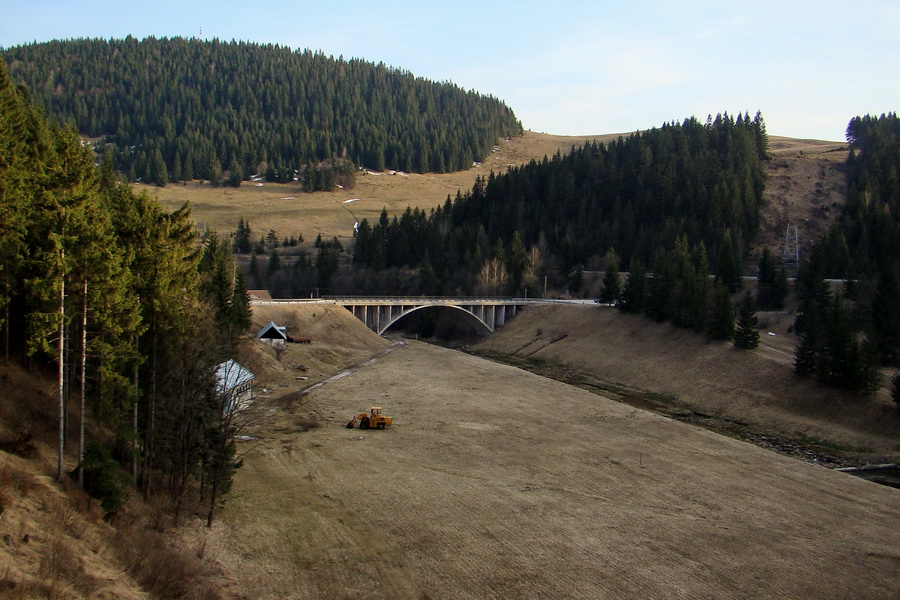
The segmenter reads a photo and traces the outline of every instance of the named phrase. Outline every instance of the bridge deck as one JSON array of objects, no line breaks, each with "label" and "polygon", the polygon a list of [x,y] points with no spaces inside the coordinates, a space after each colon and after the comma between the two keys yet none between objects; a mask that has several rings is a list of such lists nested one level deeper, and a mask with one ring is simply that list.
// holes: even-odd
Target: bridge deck
[{"label": "bridge deck", "polygon": [[335,296],[313,299],[257,300],[252,302],[253,305],[288,304],[292,303],[313,304],[337,304],[345,307],[368,327],[380,335],[400,319],[413,311],[430,307],[445,307],[463,311],[472,316],[483,330],[489,333],[502,326],[522,308],[526,305],[564,302],[568,301],[527,298],[449,297],[375,297]]}]

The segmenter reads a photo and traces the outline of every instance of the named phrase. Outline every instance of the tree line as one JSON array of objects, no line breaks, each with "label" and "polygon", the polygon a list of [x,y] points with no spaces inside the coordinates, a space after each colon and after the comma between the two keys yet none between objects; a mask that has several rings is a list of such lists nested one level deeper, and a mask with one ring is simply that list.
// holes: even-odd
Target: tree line
[{"label": "tree line", "polygon": [[[195,490],[209,502],[209,520],[236,467],[232,420],[224,409],[214,374],[215,365],[233,355],[238,339],[249,327],[249,303],[242,270],[235,268],[229,246],[212,233],[198,239],[187,206],[168,214],[147,193],[135,194],[127,184],[117,183],[111,169],[95,166],[94,155],[72,128],[51,125],[23,88],[15,86],[0,60],[0,232],[0,339],[5,357],[35,367],[55,363],[58,371],[59,431],[58,477],[62,478],[65,450],[78,443],[78,476],[89,493],[101,496],[106,507],[115,508],[127,491],[110,463],[121,465],[144,494],[169,493],[177,512],[180,502]],[[80,427],[65,423],[70,403],[80,398]],[[101,425],[92,439],[86,439],[84,424],[89,417]]]},{"label": "tree line", "polygon": [[462,89],[449,82],[433,82],[406,71],[357,59],[344,60],[309,50],[295,50],[279,45],[150,37],[140,40],[130,37],[121,40],[81,39],[29,44],[1,50],[14,80],[27,86],[32,96],[58,122],[73,125],[83,136],[102,138],[114,166],[130,178],[159,183],[192,179],[235,181],[256,173],[281,182],[299,176],[302,171],[335,158],[378,171],[390,169],[412,172],[447,172],[466,169],[481,160],[501,137],[519,135],[523,131],[513,112],[500,100]]},{"label": "tree line", "polygon": [[[834,226],[804,253],[797,279],[799,307],[794,329],[802,337],[795,353],[795,368],[797,372],[842,388],[873,392],[880,386],[882,365],[896,366],[900,357],[900,317],[896,308],[900,302],[900,284],[897,279],[900,265],[900,121],[894,112],[875,117],[870,115],[852,118],[846,130],[849,144],[847,202]],[[827,283],[826,278],[844,281],[839,290]],[[900,379],[893,382],[895,399],[900,400]]]}]

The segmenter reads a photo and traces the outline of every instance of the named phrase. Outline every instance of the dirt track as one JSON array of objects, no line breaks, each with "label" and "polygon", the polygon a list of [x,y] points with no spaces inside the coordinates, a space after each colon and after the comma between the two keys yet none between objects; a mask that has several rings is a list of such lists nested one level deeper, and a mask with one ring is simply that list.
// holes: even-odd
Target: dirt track
[{"label": "dirt track", "polygon": [[[896,598],[900,592],[897,567],[900,562],[900,492],[789,458],[621,404],[551,380],[454,351],[414,343],[288,404],[274,400],[260,402],[259,442],[247,456],[232,495],[208,543],[208,552],[232,574],[234,596],[253,598]],[[345,429],[349,416],[376,403],[395,419],[395,427],[382,432]],[[302,433],[312,413],[321,426]]]}]

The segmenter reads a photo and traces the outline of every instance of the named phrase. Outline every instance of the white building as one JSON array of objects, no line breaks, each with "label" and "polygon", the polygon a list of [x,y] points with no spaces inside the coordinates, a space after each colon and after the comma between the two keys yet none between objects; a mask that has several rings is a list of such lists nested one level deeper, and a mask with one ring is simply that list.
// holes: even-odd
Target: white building
[{"label": "white building", "polygon": [[245,409],[252,401],[252,385],[255,375],[234,360],[231,359],[218,365],[215,370],[216,386],[216,392],[224,398],[224,410],[225,414]]}]

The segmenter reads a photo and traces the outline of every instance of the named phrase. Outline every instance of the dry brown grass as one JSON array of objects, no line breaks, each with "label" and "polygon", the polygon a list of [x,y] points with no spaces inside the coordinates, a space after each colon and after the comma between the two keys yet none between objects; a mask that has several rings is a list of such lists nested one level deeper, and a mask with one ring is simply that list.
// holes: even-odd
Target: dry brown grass
[{"label": "dry brown grass", "polygon": [[714,341],[693,332],[605,307],[552,305],[529,308],[476,347],[481,351],[513,356],[538,364],[561,365],[582,376],[594,386],[669,396],[674,402],[701,413],[725,418],[793,438],[821,441],[836,452],[864,462],[900,462],[900,417],[890,399],[889,390],[883,387],[873,398],[827,387],[793,374],[793,352],[798,339],[788,332],[794,318],[784,313],[764,313],[762,319],[768,324],[755,351],[743,351],[726,342]]},{"label": "dry brown grass", "polygon": [[98,556],[104,527],[98,523],[98,514],[85,510],[87,505],[82,494],[67,495],[35,473],[34,464],[0,452],[0,491],[4,508],[0,522],[3,542],[0,546],[0,568],[5,567],[0,584],[0,596],[7,598],[34,598],[65,599],[134,597],[105,577],[104,560]]},{"label": "dry brown grass", "polygon": [[[896,597],[900,587],[895,576],[900,518],[894,490],[790,458],[610,400],[603,396],[461,353],[413,342],[301,398],[287,381],[255,408],[264,418],[249,432],[257,438],[215,529],[194,531],[191,546],[203,546],[235,579],[233,592],[256,598],[627,598]],[[734,356],[727,348],[660,332],[643,320],[606,321],[616,312],[588,306],[553,314],[521,313],[491,338],[500,351],[528,347],[544,360],[597,361],[598,375],[644,390],[657,390],[668,377],[681,401],[695,400],[726,411],[743,405],[746,418],[766,412],[759,381],[788,366],[773,358],[774,365],[732,381]],[[347,417],[376,403],[394,418],[394,427],[382,432],[345,429]],[[818,391],[811,385],[802,396],[798,387],[772,404],[771,418],[808,409]],[[841,423],[853,410],[851,406],[820,431],[858,430],[860,421]],[[301,433],[302,415],[314,415],[322,426]],[[322,308],[291,306],[289,316],[299,322],[303,312]],[[297,362],[313,349],[295,347]],[[326,335],[316,341],[337,347]]]},{"label": "dry brown grass", "polygon": [[118,523],[113,540],[118,556],[127,570],[143,588],[155,598],[177,600],[217,600],[222,597],[219,586],[214,580],[216,573],[210,566],[202,561],[202,557],[183,550],[173,549],[171,538],[137,521]]},{"label": "dry brown grass", "polygon": [[[375,221],[385,207],[391,215],[401,214],[408,206],[428,210],[443,203],[448,196],[454,197],[457,191],[470,191],[477,176],[486,177],[492,171],[499,174],[511,166],[552,155],[558,151],[568,152],[572,147],[594,139],[605,140],[618,135],[580,136],[558,136],[528,132],[524,136],[501,142],[497,151],[490,154],[482,164],[467,171],[445,174],[379,174],[359,175],[355,189],[324,193],[304,194],[297,184],[264,184],[261,188],[247,181],[239,188],[214,187],[200,183],[173,184],[163,187],[136,185],[134,189],[145,190],[157,197],[163,206],[173,209],[191,201],[195,220],[200,227],[208,227],[221,232],[233,232],[240,218],[249,221],[256,238],[273,228],[281,237],[300,234],[311,243],[319,233],[326,239],[336,236],[346,241],[352,237],[354,223],[363,218]],[[344,203],[350,199],[359,199],[351,203]]]},{"label": "dry brown grass", "polygon": [[[28,372],[12,364],[0,363],[0,438],[9,441],[0,451],[0,599],[117,599],[219,598],[218,573],[202,560],[178,547],[176,537],[143,532],[148,528],[139,524],[158,514],[134,498],[128,506],[127,528],[119,534],[105,521],[98,501],[91,501],[72,480],[54,481],[55,455],[46,409],[47,389],[52,389],[52,378],[42,378],[39,373]],[[29,452],[20,452],[19,439],[23,430],[36,433],[28,439]],[[115,551],[118,543],[127,547],[131,554]],[[132,560],[134,552],[141,556],[138,565]]]}]

